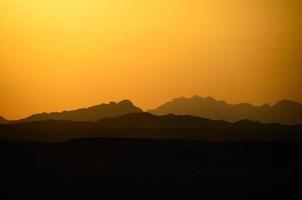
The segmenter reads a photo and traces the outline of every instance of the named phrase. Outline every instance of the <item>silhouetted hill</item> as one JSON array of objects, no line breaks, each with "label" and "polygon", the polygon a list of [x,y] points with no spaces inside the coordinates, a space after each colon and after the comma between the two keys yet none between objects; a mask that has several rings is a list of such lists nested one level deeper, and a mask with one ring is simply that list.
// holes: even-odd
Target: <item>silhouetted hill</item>
[{"label": "silhouetted hill", "polygon": [[162,105],[156,109],[147,111],[154,114],[159,115],[164,115],[172,113],[178,115],[190,115],[202,117],[215,120],[225,120],[231,122],[235,122],[244,119],[248,119],[256,121],[260,121],[264,123],[278,123],[288,125],[302,124],[302,104],[297,103],[289,100],[283,100],[271,106],[267,104],[260,106],[254,106],[250,104],[236,104],[232,105],[227,103],[224,101],[218,101],[210,97],[204,98],[197,96],[195,96],[189,99],[187,98],[179,98],[172,100],[172,101]]},{"label": "silhouetted hill", "polygon": [[102,104],[86,108],[76,110],[59,112],[35,114],[27,118],[21,120],[18,122],[30,122],[34,121],[53,120],[58,120],[81,121],[97,121],[105,117],[114,117],[130,113],[134,113],[141,112],[143,111],[139,108],[134,106],[131,101],[127,100],[124,100],[118,103],[112,102],[108,104]]},{"label": "silhouetted hill", "polygon": [[161,116],[154,115],[150,113],[145,112],[143,113],[137,113],[129,114],[113,118],[105,118],[99,121],[103,127],[115,129],[167,129],[174,128],[172,129],[187,128],[198,128],[210,126],[213,127],[219,127],[228,125],[228,123],[223,121],[215,121],[207,119],[192,116],[188,115],[178,116],[172,114]]},{"label": "silhouetted hill", "polygon": [[4,117],[0,116],[0,124],[4,124],[8,123],[8,119],[7,121]]},{"label": "silhouetted hill", "polygon": [[289,141],[296,142],[302,142],[302,126],[288,126],[276,124],[263,124],[259,122],[244,120],[234,123],[230,123],[223,121],[217,121],[191,116],[178,116],[174,115],[158,116],[143,112],[141,113],[134,113],[112,118],[105,118],[97,122],[82,122],[57,120],[41,121],[3,125],[0,125],[0,139],[40,141],[61,141],[74,138],[92,137],[135,138],[164,139],[195,139],[209,141],[274,141],[285,142]]}]

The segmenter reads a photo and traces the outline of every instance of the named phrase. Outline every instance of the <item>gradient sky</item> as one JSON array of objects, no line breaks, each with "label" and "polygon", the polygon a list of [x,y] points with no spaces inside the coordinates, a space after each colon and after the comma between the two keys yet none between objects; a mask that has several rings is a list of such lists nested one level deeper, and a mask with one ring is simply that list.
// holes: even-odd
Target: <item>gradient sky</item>
[{"label": "gradient sky", "polygon": [[32,113],[58,111],[90,106],[104,102],[131,99],[136,105],[146,109],[155,107],[175,97],[199,95],[204,96],[212,96],[232,103],[249,102],[254,104],[273,103],[284,98],[302,102],[302,29],[302,0],[124,0],[0,0],[0,115],[12,119],[24,118]]}]

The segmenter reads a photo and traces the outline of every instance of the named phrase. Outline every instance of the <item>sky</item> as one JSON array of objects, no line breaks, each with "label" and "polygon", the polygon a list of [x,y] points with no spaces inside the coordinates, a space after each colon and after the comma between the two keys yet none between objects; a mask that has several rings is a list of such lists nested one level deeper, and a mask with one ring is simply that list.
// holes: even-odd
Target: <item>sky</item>
[{"label": "sky", "polygon": [[35,113],[67,110],[95,105],[100,103],[128,99],[132,100],[134,104],[145,109],[154,108],[167,101],[180,96],[190,97],[194,95],[211,96],[232,103],[247,102],[257,105],[268,103],[272,104],[282,99],[290,99],[302,103],[302,36],[302,1],[296,0],[126,0],[0,0],[0,115],[10,119],[19,119]]}]

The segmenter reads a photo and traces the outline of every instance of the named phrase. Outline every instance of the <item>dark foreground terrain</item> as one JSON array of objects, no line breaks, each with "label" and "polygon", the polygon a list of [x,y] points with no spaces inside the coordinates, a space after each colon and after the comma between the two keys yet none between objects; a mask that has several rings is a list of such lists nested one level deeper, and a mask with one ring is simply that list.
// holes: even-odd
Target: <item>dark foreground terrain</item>
[{"label": "dark foreground terrain", "polygon": [[81,199],[85,200],[94,199],[108,199],[108,197],[124,199],[155,199],[162,197],[169,199],[179,198],[184,199],[268,199],[301,199],[302,157],[302,145],[298,143],[243,142],[221,143],[211,143],[194,140],[166,140],[89,138],[91,139],[79,139],[55,143],[49,143],[13,141],[0,140],[1,179],[0,199]]}]

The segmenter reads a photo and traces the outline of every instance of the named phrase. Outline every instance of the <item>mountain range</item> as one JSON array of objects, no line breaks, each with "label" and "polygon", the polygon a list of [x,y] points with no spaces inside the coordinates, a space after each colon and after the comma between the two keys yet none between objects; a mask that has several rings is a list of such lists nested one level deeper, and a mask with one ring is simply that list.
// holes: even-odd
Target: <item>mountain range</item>
[{"label": "mountain range", "polygon": [[[155,109],[146,111],[158,116],[171,114],[178,115],[189,115],[214,120],[224,120],[230,122],[235,122],[246,119],[254,121],[258,121],[264,123],[276,123],[286,125],[293,125],[302,124],[302,104],[297,103],[289,100],[282,100],[273,105],[265,104],[261,106],[255,106],[247,103],[235,104],[230,104],[224,101],[218,101],[211,97],[205,98],[194,96],[191,98],[184,98],[184,97],[173,99],[173,100],[162,105]],[[98,105],[80,109],[60,112],[42,113],[35,114],[23,119],[14,121],[10,121],[0,116],[0,124],[13,123],[21,123],[37,121],[52,120],[82,121],[95,122],[107,118],[116,117],[133,113],[140,113],[144,111],[140,108],[136,107],[130,100],[124,100],[117,103],[115,102],[105,103]]]},{"label": "mountain range", "polygon": [[[301,155],[302,149],[302,125],[291,126],[276,124],[264,124],[260,122],[248,120],[242,120],[232,123],[222,120],[212,120],[194,116],[169,114],[160,116],[144,112],[134,112],[113,117],[105,117],[96,121],[43,120],[16,123],[0,124],[0,174],[3,184],[0,194],[1,199],[50,199],[100,199],[105,196],[116,198],[135,197],[147,199],[155,199],[165,194],[168,199],[180,197],[184,199],[192,199],[196,197],[202,199],[301,199],[301,191],[299,183],[301,179],[302,159]],[[120,103],[114,103],[103,105],[101,111],[119,107],[128,108],[132,111],[138,111],[130,102],[124,101]],[[50,113],[41,116],[54,117]],[[87,114],[87,108],[81,111]],[[115,112],[116,116],[122,112]]]},{"label": "mountain range", "polygon": [[[203,199],[301,199],[299,183],[301,179],[302,161],[301,155],[302,149],[302,125],[285,125],[273,123],[266,123],[245,119],[254,117],[262,120],[282,122],[290,124],[299,123],[301,105],[290,101],[282,101],[272,106],[266,105],[258,107],[247,104],[230,105],[222,101],[217,101],[212,98],[202,98],[197,96],[190,99],[183,98],[170,102],[156,110],[157,115],[143,111],[135,106],[128,100],[115,103],[104,104],[82,109],[53,113],[40,113],[18,121],[9,121],[0,117],[0,179],[5,183],[0,192],[0,199],[52,199],[100,199],[106,195],[114,198],[137,197],[147,199],[155,199],[165,194],[170,198],[182,197],[189,200],[192,196]],[[259,118],[267,113],[275,114],[274,118]],[[293,121],[284,121],[283,116]],[[222,118],[237,122],[228,122]],[[162,114],[166,113],[176,112],[176,114]]]},{"label": "mountain range", "polygon": [[236,104],[232,105],[225,102],[216,100],[210,97],[204,98],[198,96],[194,96],[191,98],[177,98],[160,106],[156,109],[152,110],[148,110],[148,112],[158,115],[164,115],[172,113],[178,115],[188,115],[197,116],[214,120],[225,120],[231,122],[235,122],[240,120],[247,119],[256,121],[260,121],[264,123],[278,123],[288,125],[302,124],[302,104],[297,103],[289,100],[282,100],[271,106],[267,104],[260,106],[254,106],[250,104],[246,103]]},{"label": "mountain range", "polygon": [[115,102],[111,102],[108,104],[103,103],[103,104],[98,105],[86,108],[79,109],[75,110],[59,112],[47,113],[43,113],[35,114],[26,118],[20,120],[19,122],[30,122],[34,121],[53,120],[58,120],[81,121],[97,121],[103,118],[108,117],[114,117],[123,115],[131,113],[141,112],[143,111],[139,108],[134,106],[131,101],[127,100],[124,100],[117,103]]},{"label": "mountain range", "polygon": [[138,113],[133,113],[111,118],[104,118],[96,122],[82,122],[58,120],[50,120],[10,124],[4,124],[0,125],[0,139],[11,140],[42,141],[62,141],[77,138],[93,137],[98,138],[136,138],[159,139],[195,139],[209,141],[253,141],[302,142],[302,125],[298,126],[288,126],[276,124],[261,124],[263,123],[247,120],[242,120],[235,123],[226,122],[221,120],[217,121],[186,115],[180,116],[171,114],[163,116],[159,116],[143,112]]}]

